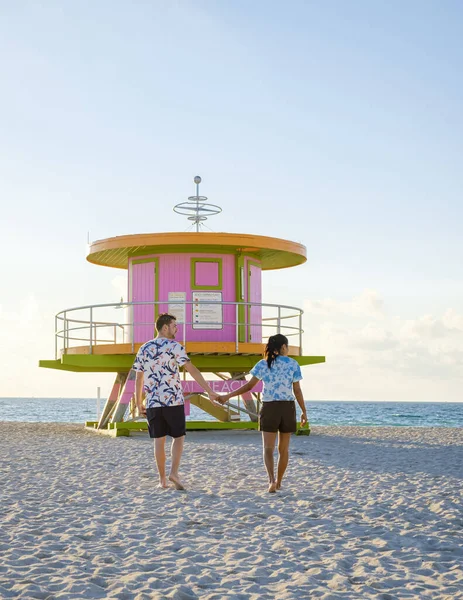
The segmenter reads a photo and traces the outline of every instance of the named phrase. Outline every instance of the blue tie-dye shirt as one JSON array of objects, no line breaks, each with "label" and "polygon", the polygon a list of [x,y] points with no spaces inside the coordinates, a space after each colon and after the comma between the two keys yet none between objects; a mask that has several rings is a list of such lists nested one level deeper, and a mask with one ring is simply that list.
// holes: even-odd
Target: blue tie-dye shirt
[{"label": "blue tie-dye shirt", "polygon": [[183,346],[174,340],[161,337],[158,337],[143,344],[137,354],[133,367],[135,371],[144,373],[144,388],[146,395],[146,408],[183,405],[184,399],[178,368],[190,360]]},{"label": "blue tie-dye shirt", "polygon": [[250,372],[251,375],[264,382],[262,400],[263,402],[287,400],[295,400],[293,389],[293,383],[302,380],[301,370],[299,364],[292,358],[285,356],[277,356],[269,370],[266,360],[261,360],[254,366]]}]

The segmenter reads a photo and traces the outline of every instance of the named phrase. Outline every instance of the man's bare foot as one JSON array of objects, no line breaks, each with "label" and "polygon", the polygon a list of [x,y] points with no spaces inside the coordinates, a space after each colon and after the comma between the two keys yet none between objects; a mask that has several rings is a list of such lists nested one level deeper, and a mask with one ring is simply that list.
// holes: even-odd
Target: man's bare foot
[{"label": "man's bare foot", "polygon": [[277,481],[276,484],[276,490],[280,490],[281,488],[281,481]]},{"label": "man's bare foot", "polygon": [[158,486],[159,488],[168,489],[169,485],[168,486],[168,482],[166,478],[162,478],[164,479],[160,479],[159,482]]},{"label": "man's bare foot", "polygon": [[271,482],[269,485],[268,492],[271,493],[275,493],[277,488],[277,483],[275,482]]},{"label": "man's bare foot", "polygon": [[173,474],[169,475],[169,479],[174,485],[177,491],[178,490],[185,490],[185,488],[178,477],[179,476],[171,475]]}]

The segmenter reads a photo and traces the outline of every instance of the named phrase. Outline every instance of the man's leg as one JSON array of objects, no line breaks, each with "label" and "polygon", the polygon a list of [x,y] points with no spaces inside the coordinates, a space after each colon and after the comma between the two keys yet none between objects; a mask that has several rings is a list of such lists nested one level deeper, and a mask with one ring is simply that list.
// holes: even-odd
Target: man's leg
[{"label": "man's leg", "polygon": [[164,409],[164,414],[168,427],[168,434],[172,437],[171,454],[171,467],[169,476],[169,480],[174,483],[176,490],[181,490],[185,489],[181,481],[180,481],[178,472],[184,445],[184,440],[186,432],[186,426],[184,406],[182,405],[171,406]]},{"label": "man's leg", "polygon": [[277,434],[276,432],[268,432],[262,431],[263,449],[263,454],[264,464],[266,468],[268,474],[269,480],[269,487],[268,491],[272,493],[276,491],[276,485],[274,473],[274,451]]},{"label": "man's leg", "polygon": [[166,436],[154,439],[154,451],[155,459],[157,466],[159,474],[159,486],[163,488],[167,488],[168,486],[165,469],[166,461],[165,448],[165,444]]},{"label": "man's leg", "polygon": [[281,488],[281,482],[287,467],[289,455],[289,448],[291,433],[285,433],[279,432],[278,451],[278,458],[277,475],[276,488],[279,489]]},{"label": "man's leg", "polygon": [[180,436],[182,437],[173,438],[171,448],[171,469],[169,477],[169,480],[174,483],[177,490],[181,490],[185,489],[179,478],[178,472],[181,458],[183,450],[185,436]]}]

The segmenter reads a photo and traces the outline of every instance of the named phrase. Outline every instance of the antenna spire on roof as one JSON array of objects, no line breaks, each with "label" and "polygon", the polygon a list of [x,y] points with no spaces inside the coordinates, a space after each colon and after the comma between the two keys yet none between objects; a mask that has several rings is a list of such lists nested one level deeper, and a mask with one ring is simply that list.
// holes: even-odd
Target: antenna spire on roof
[{"label": "antenna spire on roof", "polygon": [[207,197],[199,195],[199,185],[201,182],[201,176],[194,176],[194,182],[196,185],[196,195],[188,197],[187,201],[175,205],[173,209],[176,213],[187,216],[188,220],[192,221],[196,226],[196,231],[199,232],[200,228],[209,216],[217,215],[223,210],[218,206],[213,204],[207,203]]}]

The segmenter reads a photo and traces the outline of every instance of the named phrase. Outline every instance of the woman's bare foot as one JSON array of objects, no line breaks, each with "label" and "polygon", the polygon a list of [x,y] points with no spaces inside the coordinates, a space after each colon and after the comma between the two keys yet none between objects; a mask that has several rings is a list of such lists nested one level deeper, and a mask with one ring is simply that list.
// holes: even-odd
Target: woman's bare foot
[{"label": "woman's bare foot", "polygon": [[164,479],[160,479],[159,482],[158,486],[159,488],[168,489],[169,485],[168,486],[168,482],[166,478],[162,478]]},{"label": "woman's bare foot", "polygon": [[277,483],[275,482],[271,482],[269,485],[268,492],[271,493],[275,493],[277,489]]},{"label": "woman's bare foot", "polygon": [[181,482],[178,476],[171,474],[169,476],[169,481],[171,481],[174,485],[177,491],[178,490],[185,490],[185,488]]},{"label": "woman's bare foot", "polygon": [[276,490],[280,490],[281,488],[281,481],[277,481],[276,484]]}]

